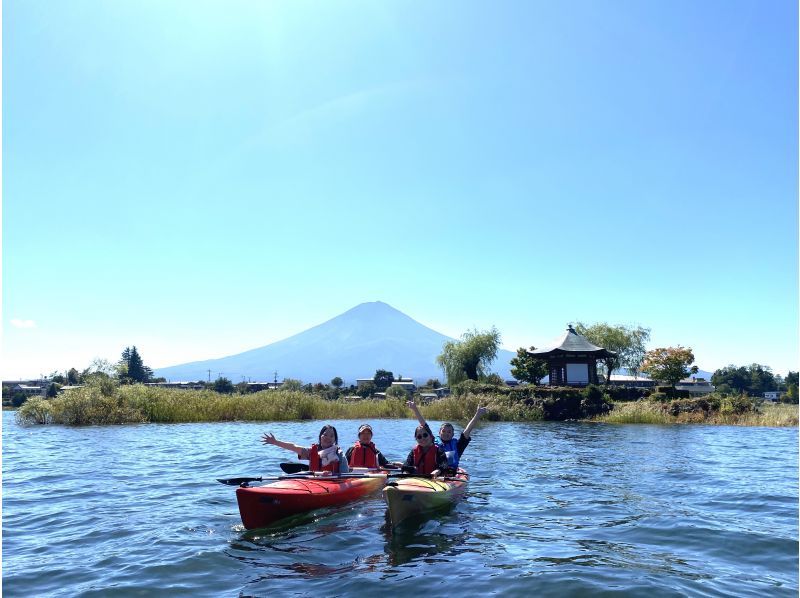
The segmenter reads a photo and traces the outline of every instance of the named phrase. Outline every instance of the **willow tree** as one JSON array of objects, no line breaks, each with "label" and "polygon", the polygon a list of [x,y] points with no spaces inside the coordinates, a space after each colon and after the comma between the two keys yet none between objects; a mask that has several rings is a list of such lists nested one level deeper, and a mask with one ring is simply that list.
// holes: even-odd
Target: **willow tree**
[{"label": "willow tree", "polygon": [[442,352],[436,359],[437,363],[443,370],[449,384],[453,385],[466,380],[478,380],[486,376],[490,365],[496,359],[501,336],[499,332],[494,326],[491,330],[482,332],[475,329],[465,332],[459,341],[447,341],[442,348]]},{"label": "willow tree", "polygon": [[646,351],[645,343],[650,339],[650,329],[639,326],[631,327],[620,325],[613,326],[603,322],[588,326],[578,321],[574,329],[592,343],[615,353],[615,355],[607,357],[602,360],[606,370],[606,385],[610,382],[611,372],[624,366],[635,377],[641,369]]}]

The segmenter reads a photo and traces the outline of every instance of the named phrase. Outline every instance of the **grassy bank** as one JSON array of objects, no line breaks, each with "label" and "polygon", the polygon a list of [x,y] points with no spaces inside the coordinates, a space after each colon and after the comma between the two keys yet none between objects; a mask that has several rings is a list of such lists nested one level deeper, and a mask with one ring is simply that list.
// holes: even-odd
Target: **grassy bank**
[{"label": "grassy bank", "polygon": [[[31,398],[17,410],[16,417],[20,424],[94,425],[98,424],[207,422],[222,421],[276,421],[399,418],[412,418],[404,401],[399,399],[371,400],[327,400],[321,396],[298,391],[266,391],[250,394],[221,394],[210,390],[192,391],[147,387],[142,385],[120,386],[108,380],[65,392],[53,399]],[[486,419],[492,421],[524,421],[580,419],[611,423],[697,423],[756,426],[798,426],[798,408],[794,405],[758,405],[749,399],[720,397],[662,402],[641,401],[613,403],[594,389],[583,391],[567,389],[560,392],[550,391],[541,397],[505,393],[467,392],[420,407],[426,419],[467,423],[479,405],[487,406]]]},{"label": "grassy bank", "polygon": [[738,413],[732,410],[720,409],[720,410],[680,412],[676,415],[671,414],[665,407],[665,403],[646,401],[616,404],[614,410],[607,414],[593,418],[593,421],[609,423],[685,424],[696,423],[719,425],[757,426],[776,427],[798,427],[798,406],[783,404],[763,404],[755,410]]}]

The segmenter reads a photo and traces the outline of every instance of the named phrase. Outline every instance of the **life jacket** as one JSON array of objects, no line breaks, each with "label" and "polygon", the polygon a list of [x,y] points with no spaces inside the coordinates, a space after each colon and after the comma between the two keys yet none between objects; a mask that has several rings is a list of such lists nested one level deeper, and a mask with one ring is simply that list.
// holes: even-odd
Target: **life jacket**
[{"label": "life jacket", "polygon": [[438,437],[436,439],[436,445],[442,448],[448,459],[448,463],[452,468],[457,468],[459,464],[459,456],[457,448],[458,444],[457,440],[453,436],[449,441],[445,442]]},{"label": "life jacket", "polygon": [[358,441],[357,440],[350,455],[349,464],[352,467],[364,467],[376,469],[378,468],[377,450],[372,442],[365,445]]},{"label": "life jacket", "polygon": [[333,473],[339,473],[340,460],[334,461],[323,467],[321,463],[321,459],[319,455],[319,445],[313,443],[309,450],[309,467],[310,471],[329,471]]},{"label": "life jacket", "polygon": [[416,473],[426,475],[430,474],[437,469],[437,446],[432,444],[425,455],[423,455],[420,445],[414,446],[413,453],[414,464],[416,468]]}]

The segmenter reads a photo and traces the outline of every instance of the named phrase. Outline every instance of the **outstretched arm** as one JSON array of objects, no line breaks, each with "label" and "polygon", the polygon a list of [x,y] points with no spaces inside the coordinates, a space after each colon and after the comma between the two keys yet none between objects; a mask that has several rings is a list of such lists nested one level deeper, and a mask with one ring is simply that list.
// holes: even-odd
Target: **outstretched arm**
[{"label": "outstretched arm", "polygon": [[273,445],[294,452],[302,459],[307,457],[307,448],[292,443],[279,440],[271,433],[265,433],[262,437],[262,443],[266,445]]},{"label": "outstretched arm", "polygon": [[467,438],[470,438],[471,431],[477,422],[483,415],[486,411],[486,407],[479,406],[477,409],[475,414],[461,434]]},{"label": "outstretched arm", "polygon": [[421,414],[416,404],[412,399],[405,404],[410,408],[417,418],[421,426],[428,426],[427,422]]}]

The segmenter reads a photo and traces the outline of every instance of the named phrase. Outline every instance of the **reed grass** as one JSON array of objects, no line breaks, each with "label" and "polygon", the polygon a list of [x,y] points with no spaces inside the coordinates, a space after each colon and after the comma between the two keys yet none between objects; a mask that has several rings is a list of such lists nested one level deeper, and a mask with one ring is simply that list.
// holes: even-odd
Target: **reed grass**
[{"label": "reed grass", "polygon": [[702,412],[681,413],[676,416],[670,415],[664,408],[664,403],[643,400],[629,403],[617,403],[610,413],[592,419],[597,422],[625,424],[631,423],[662,424],[683,424],[698,423],[718,425],[754,426],[775,427],[798,427],[798,405],[778,405],[764,404],[758,410],[741,413],[727,412],[723,410],[710,412],[706,415]]},{"label": "reed grass", "polygon": [[400,399],[368,400],[354,402],[342,400],[330,401],[319,396],[297,391],[268,390],[246,395],[234,394],[221,394],[210,390],[192,391],[135,385],[110,387],[95,384],[67,391],[49,401],[38,396],[30,399],[17,410],[16,417],[21,424],[40,424],[51,423],[67,425],[111,424],[148,422],[157,423],[173,423],[227,421],[272,421],[395,418],[412,416],[404,402]]},{"label": "reed grass", "polygon": [[[221,394],[211,390],[192,391],[133,385],[121,386],[106,380],[88,384],[83,388],[66,391],[52,399],[34,397],[25,402],[15,413],[19,424],[95,425],[151,422],[156,423],[210,422],[219,421],[276,421],[401,418],[413,417],[402,398],[388,398],[384,400],[328,400],[320,396],[297,391],[267,390],[252,394]],[[683,413],[674,416],[665,410],[664,403],[643,401],[617,403],[610,413],[592,419],[599,422],[664,424],[689,423],[753,426],[798,426],[798,407],[794,405],[763,405],[758,410],[739,413],[730,410],[723,399],[720,410]],[[518,400],[506,394],[492,394],[481,392],[448,397],[419,407],[425,419],[467,424],[480,404],[487,407],[486,419],[492,421],[535,421],[543,419],[542,409],[531,401]]]}]

